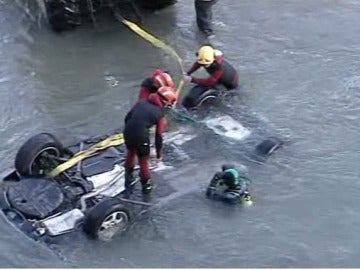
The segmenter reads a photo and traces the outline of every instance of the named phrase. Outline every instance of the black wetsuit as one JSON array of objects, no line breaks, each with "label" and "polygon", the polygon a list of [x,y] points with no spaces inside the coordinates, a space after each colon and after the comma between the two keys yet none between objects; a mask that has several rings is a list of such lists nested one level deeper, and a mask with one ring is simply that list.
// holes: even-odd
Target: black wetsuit
[{"label": "black wetsuit", "polygon": [[[233,204],[239,203],[241,198],[249,195],[248,190],[249,179],[245,177],[240,176],[238,180],[229,181],[228,179],[224,180],[224,171],[222,172],[217,172],[211,180],[206,192],[206,196],[211,199],[218,200]],[[218,191],[222,185],[224,191]]]},{"label": "black wetsuit", "polygon": [[164,110],[157,94],[151,94],[147,100],[139,100],[125,117],[125,126],[123,131],[127,153],[125,167],[130,172],[134,169],[136,156],[138,157],[140,168],[140,178],[145,181],[150,178],[149,162],[150,152],[150,133],[149,129],[156,124],[155,144],[157,156],[160,159],[162,155],[163,133],[165,129],[166,123],[164,116]]}]

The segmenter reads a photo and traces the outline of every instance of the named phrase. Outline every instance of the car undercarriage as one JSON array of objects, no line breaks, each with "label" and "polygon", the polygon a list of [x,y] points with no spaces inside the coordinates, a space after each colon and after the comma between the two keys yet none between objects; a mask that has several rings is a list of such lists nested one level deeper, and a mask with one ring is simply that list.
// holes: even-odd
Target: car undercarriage
[{"label": "car undercarriage", "polygon": [[[130,219],[130,210],[123,203],[120,196],[125,190],[124,169],[122,165],[124,158],[121,135],[112,137],[119,140],[112,146],[103,142],[110,142],[100,138],[90,139],[71,146],[65,147],[50,133],[40,133],[27,140],[19,150],[15,159],[15,166],[16,170],[4,178],[4,182],[12,183],[1,188],[0,197],[0,205],[5,216],[33,238],[38,238],[44,235],[57,236],[82,227],[90,236],[104,240],[110,240],[115,233],[126,228]],[[144,203],[123,198],[126,202],[144,204]],[[70,163],[70,168],[60,167]],[[60,169],[54,173],[55,168]]]},{"label": "car undercarriage", "polygon": [[168,6],[175,4],[176,0],[155,0],[151,1],[145,0],[43,0],[47,18],[53,30],[59,32],[72,29],[84,23],[89,21],[95,24],[96,22],[96,18],[100,13],[109,12],[116,17],[120,15],[137,23],[142,22],[142,16],[141,14],[143,10],[147,10],[152,11],[162,9]]}]

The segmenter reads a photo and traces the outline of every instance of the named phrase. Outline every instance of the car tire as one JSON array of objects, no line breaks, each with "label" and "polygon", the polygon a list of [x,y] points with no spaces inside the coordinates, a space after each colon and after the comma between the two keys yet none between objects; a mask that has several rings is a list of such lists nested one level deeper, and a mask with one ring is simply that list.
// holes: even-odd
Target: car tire
[{"label": "car tire", "polygon": [[67,11],[66,7],[67,3],[63,1],[53,0],[47,0],[45,2],[47,15],[49,23],[51,26],[54,32],[61,32],[72,29],[76,26],[81,24],[81,20],[80,13],[71,14]]},{"label": "car tire", "polygon": [[214,89],[209,89],[205,87],[199,85],[195,85],[184,98],[182,104],[185,108],[193,108],[201,105],[210,100],[215,100],[218,96],[218,91]]},{"label": "car tire", "polygon": [[282,141],[279,139],[274,137],[270,137],[262,142],[256,146],[256,153],[261,156],[268,156],[270,155],[282,145]]},{"label": "car tire", "polygon": [[219,93],[219,91],[214,89],[208,89],[202,94],[198,97],[197,102],[197,106],[201,106],[207,104],[213,104],[215,100],[217,100]]},{"label": "car tire", "polygon": [[88,235],[94,239],[105,241],[111,241],[114,235],[120,231],[124,231],[128,226],[130,222],[130,212],[118,199],[114,198],[109,198],[102,201],[93,207],[87,214],[84,221],[83,228]]},{"label": "car tire", "polygon": [[17,172],[21,175],[26,176],[41,176],[46,174],[46,172],[51,170],[57,166],[48,161],[44,155],[44,153],[51,154],[59,157],[63,156],[64,152],[64,148],[60,142],[56,138],[56,137],[49,133],[41,133],[32,137],[25,142],[20,148],[15,158],[15,168]]}]

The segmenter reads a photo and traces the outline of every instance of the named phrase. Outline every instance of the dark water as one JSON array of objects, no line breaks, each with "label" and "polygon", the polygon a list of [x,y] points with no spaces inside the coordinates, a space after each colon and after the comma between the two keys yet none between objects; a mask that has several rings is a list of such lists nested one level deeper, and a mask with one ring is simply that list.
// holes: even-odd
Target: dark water
[{"label": "dark water", "polygon": [[[203,192],[208,180],[222,162],[232,159],[239,163],[244,163],[234,152],[221,150],[223,146],[207,140],[196,149],[202,159],[194,160],[196,166],[188,171],[178,168],[173,177],[180,194],[138,220],[126,236],[109,243],[93,242],[78,236],[48,248],[29,240],[1,219],[1,267],[291,267],[360,267],[358,230],[360,223],[358,208],[360,144],[359,134],[360,76],[359,70],[360,52],[360,3],[356,1],[247,1],[221,0],[214,8],[214,20],[217,37],[215,43],[242,74],[241,102],[237,106],[232,103],[232,110],[240,119],[243,106],[273,132],[290,142],[262,165],[243,164],[253,180],[251,188],[256,202],[252,208],[230,207],[203,199]],[[26,138],[40,131],[53,131],[79,137],[102,133],[122,125],[124,115],[136,99],[139,83],[156,66],[179,74],[178,67],[173,59],[142,40],[118,23],[103,18],[95,31],[89,24],[62,35],[55,35],[44,25],[39,26],[37,20],[32,20],[11,1],[1,0],[0,5],[0,103],[1,171],[11,168],[16,151]],[[159,13],[145,17],[147,28],[171,45],[182,57],[187,68],[194,59],[194,52],[202,41],[201,35],[197,33],[192,0],[187,0]],[[201,156],[204,144],[219,150],[212,156]]]}]

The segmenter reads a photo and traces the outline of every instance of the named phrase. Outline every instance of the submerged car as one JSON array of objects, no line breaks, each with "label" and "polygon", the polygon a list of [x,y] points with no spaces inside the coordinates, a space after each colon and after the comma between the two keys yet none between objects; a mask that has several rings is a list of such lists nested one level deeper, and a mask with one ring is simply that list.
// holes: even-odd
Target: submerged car
[{"label": "submerged car", "polygon": [[59,32],[72,29],[88,21],[92,21],[95,25],[97,16],[102,13],[111,14],[117,13],[124,17],[132,20],[136,22],[141,22],[141,14],[143,10],[147,10],[152,11],[162,9],[168,6],[175,4],[177,0],[36,0],[38,5],[47,18],[53,30]]},{"label": "submerged car", "polygon": [[[46,236],[51,237],[60,235],[77,230],[81,228],[92,238],[109,241],[118,233],[125,231],[133,216],[132,205],[149,206],[153,204],[139,200],[134,200],[128,193],[125,187],[124,169],[125,153],[124,141],[122,133],[114,132],[109,135],[93,137],[65,147],[55,136],[49,133],[40,133],[27,140],[20,148],[15,157],[15,168],[3,178],[3,183],[0,189],[0,207],[1,211],[9,221],[22,231],[33,238],[38,239]],[[200,122],[209,138],[214,135],[215,148],[217,139],[230,139],[229,147],[235,149],[237,145],[245,145],[250,142],[252,152],[261,157],[269,155],[281,145],[281,141],[273,137],[267,138],[256,143],[255,152],[253,147],[253,140],[249,140],[250,135],[257,137],[252,132],[228,115],[224,115],[217,118],[211,117]],[[196,145],[200,145],[204,137],[196,135],[193,129],[183,125],[174,132],[167,132],[164,137],[166,157],[178,167],[183,166],[181,162],[186,160],[193,164],[193,157],[189,155]],[[215,152],[208,147],[203,151]]]},{"label": "submerged car", "polygon": [[125,230],[129,223],[131,217],[129,208],[123,204],[124,201],[136,204],[140,202],[125,199],[123,195],[125,190],[124,169],[123,165],[124,159],[123,138],[121,133],[102,138],[94,138],[83,141],[77,144],[66,147],[53,135],[49,133],[41,133],[32,137],[24,143],[17,153],[15,160],[15,169],[3,179],[5,184],[0,190],[0,207],[7,218],[20,229],[35,239],[45,235],[56,236],[72,231],[82,226],[85,232],[94,238],[107,241],[111,239],[117,232]]},{"label": "submerged car", "polygon": [[219,99],[226,91],[222,91],[215,89],[206,87],[199,85],[195,85],[188,91],[187,95],[183,98],[182,103],[183,106],[188,109],[193,108],[199,107],[204,104],[213,102]]}]

